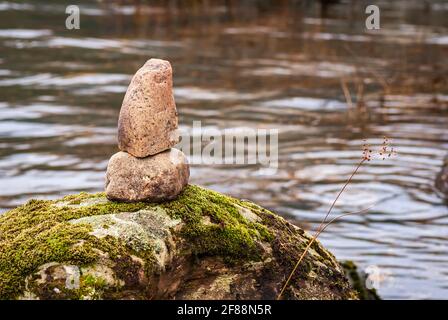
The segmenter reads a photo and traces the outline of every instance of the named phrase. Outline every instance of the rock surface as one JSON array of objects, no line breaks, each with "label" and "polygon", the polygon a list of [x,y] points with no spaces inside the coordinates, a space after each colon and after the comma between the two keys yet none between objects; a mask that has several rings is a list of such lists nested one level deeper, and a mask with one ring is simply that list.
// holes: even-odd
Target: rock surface
[{"label": "rock surface", "polygon": [[[0,216],[0,298],[5,299],[252,299],[275,299],[288,274],[310,239],[310,235],[271,212],[250,202],[238,200],[197,186],[188,185],[176,200],[160,204],[111,202],[104,195],[83,193],[66,197],[60,200],[33,200]],[[283,299],[357,299],[357,294],[348,281],[341,264],[317,241],[312,246],[284,295]]]},{"label": "rock surface", "polygon": [[444,161],[442,168],[439,174],[437,175],[436,180],[436,186],[445,196],[448,200],[448,156],[447,156]]},{"label": "rock surface", "polygon": [[177,112],[172,90],[172,68],[168,61],[157,59],[149,59],[137,72],[132,79],[124,98],[120,112],[118,126],[118,141],[120,150],[125,151],[136,157],[140,158],[159,153],[168,149],[177,144],[179,139],[176,130],[178,125]]},{"label": "rock surface", "polygon": [[343,267],[351,285],[358,293],[358,297],[362,300],[381,300],[375,288],[367,288],[367,283],[368,275],[364,272],[359,270],[355,263],[352,261],[349,260],[341,262],[342,267]]},{"label": "rock surface", "polygon": [[189,175],[189,167],[186,156],[179,150],[173,148],[166,151],[144,158],[136,158],[125,152],[119,152],[112,156],[107,167],[106,180],[106,195],[108,199],[128,202],[145,201],[159,202],[174,199],[188,183]]}]

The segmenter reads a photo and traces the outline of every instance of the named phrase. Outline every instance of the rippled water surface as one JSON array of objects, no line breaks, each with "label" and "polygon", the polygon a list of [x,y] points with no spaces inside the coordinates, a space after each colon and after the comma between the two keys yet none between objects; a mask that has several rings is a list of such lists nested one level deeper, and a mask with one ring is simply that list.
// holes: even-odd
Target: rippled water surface
[{"label": "rippled water surface", "polygon": [[[377,203],[367,214],[347,217],[331,226],[320,239],[340,259],[353,259],[362,269],[378,267],[382,280],[379,291],[383,298],[448,298],[448,208],[432,185],[448,148],[448,3],[441,1],[411,1],[377,2],[381,9],[381,31],[364,31],[364,6],[336,4],[323,8],[311,1],[302,5],[241,4],[237,1],[226,1],[227,5],[142,5],[138,10],[132,4],[120,5],[81,1],[81,30],[66,30],[64,1],[1,1],[0,6],[0,207],[3,212],[33,197],[50,198],[81,191],[102,191],[107,160],[116,150],[116,124],[122,99],[132,74],[151,56],[170,60],[174,69],[175,96],[182,128],[191,128],[194,120],[200,120],[205,128],[275,128],[279,130],[279,167],[276,176],[265,175],[259,166],[193,166],[191,181],[231,195],[256,201],[309,230],[314,229],[361,156],[364,138],[374,145],[380,144],[385,134],[390,138],[398,153],[393,159],[375,160],[363,166],[337,204],[334,213],[360,210]],[[343,87],[351,93],[352,105],[346,103]]]}]

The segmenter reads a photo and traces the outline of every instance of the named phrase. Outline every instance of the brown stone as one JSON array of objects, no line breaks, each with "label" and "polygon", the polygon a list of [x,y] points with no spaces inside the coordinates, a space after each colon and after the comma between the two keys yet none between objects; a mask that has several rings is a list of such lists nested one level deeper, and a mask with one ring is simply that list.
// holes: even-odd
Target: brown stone
[{"label": "brown stone", "polygon": [[119,117],[118,126],[118,142],[120,150],[125,151],[136,157],[142,158],[151,155],[164,151],[172,147],[178,143],[178,135],[176,134],[178,123],[176,108],[172,90],[172,68],[168,61],[157,59],[149,59],[137,72],[132,79],[123,101]]},{"label": "brown stone", "polygon": [[189,177],[189,166],[185,155],[179,150],[174,148],[158,154],[144,158],[136,158],[125,152],[119,152],[112,156],[108,165],[106,177],[106,195],[108,199],[113,200],[128,202],[146,201],[157,202],[174,199],[182,190],[187,185]]}]

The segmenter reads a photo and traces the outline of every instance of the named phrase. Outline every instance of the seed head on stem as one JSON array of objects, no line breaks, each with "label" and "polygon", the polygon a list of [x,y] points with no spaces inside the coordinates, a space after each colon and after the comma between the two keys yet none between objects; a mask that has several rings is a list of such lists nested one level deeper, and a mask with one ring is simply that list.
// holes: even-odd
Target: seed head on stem
[{"label": "seed head on stem", "polygon": [[[308,251],[311,246],[322,232],[332,223],[342,217],[352,214],[357,214],[362,213],[368,211],[373,205],[366,209],[360,211],[348,213],[343,214],[336,217],[327,222],[327,218],[328,218],[337,201],[346,188],[350,183],[357,172],[364,162],[372,160],[372,149],[370,144],[364,139],[363,142],[363,150],[362,157],[352,173],[339,192],[336,197],[316,231],[301,255],[280,291],[277,297],[277,300],[280,300],[283,294],[290,282],[295,273]],[[378,152],[384,161],[387,155],[388,158],[392,156],[396,155],[394,148],[390,147],[389,140],[385,135],[383,138],[383,142]]]}]

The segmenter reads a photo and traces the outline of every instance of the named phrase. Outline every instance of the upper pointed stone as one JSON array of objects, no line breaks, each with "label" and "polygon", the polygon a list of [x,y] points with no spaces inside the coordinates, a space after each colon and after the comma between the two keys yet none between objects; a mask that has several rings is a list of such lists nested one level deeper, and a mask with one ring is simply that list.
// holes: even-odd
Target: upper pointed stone
[{"label": "upper pointed stone", "polygon": [[168,61],[157,59],[149,59],[137,72],[132,79],[124,98],[120,112],[118,126],[118,139],[119,149],[127,152],[136,157],[142,158],[162,152],[172,147],[178,143],[177,127],[178,125],[177,112],[173,95],[172,67]]}]

